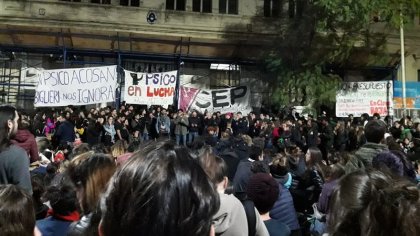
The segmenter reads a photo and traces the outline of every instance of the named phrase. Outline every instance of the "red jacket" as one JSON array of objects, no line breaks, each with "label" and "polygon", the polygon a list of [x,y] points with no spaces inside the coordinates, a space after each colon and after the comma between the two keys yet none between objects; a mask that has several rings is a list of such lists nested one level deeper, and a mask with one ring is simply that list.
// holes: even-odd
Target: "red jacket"
[{"label": "red jacket", "polygon": [[25,129],[21,130],[18,130],[15,136],[11,141],[25,150],[30,158],[31,163],[40,160],[39,156],[37,144],[35,139],[33,135],[29,130]]}]

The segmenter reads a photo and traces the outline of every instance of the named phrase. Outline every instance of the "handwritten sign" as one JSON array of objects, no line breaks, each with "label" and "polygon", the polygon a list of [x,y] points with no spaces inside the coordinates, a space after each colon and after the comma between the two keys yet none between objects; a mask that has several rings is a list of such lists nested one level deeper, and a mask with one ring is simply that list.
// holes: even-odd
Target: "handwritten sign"
[{"label": "handwritten sign", "polygon": [[125,77],[124,100],[129,104],[157,105],[167,106],[172,105],[174,100],[175,90],[177,78],[177,71],[164,72],[160,73],[138,73],[125,70]]},{"label": "handwritten sign", "polygon": [[246,86],[242,86],[223,89],[218,89],[210,90],[206,89],[192,88],[181,86],[180,90],[179,107],[185,110],[196,110],[202,113],[206,110],[211,113],[216,112],[226,113],[231,112],[237,112],[241,111],[242,113],[246,114],[252,111],[252,107],[250,105],[250,89]]},{"label": "handwritten sign", "polygon": [[393,104],[392,100],[393,96],[393,88],[392,81],[378,81],[374,82],[353,82],[343,83],[343,85],[336,95],[336,117],[346,117],[351,114],[358,118],[361,114],[366,113],[370,115],[377,113],[382,116],[393,115]]},{"label": "handwritten sign", "polygon": [[117,85],[117,77],[116,66],[106,66],[102,67],[76,68],[69,69],[45,70],[40,70],[36,76],[36,87],[34,103],[35,107],[44,107],[93,104],[115,101],[115,93]]}]

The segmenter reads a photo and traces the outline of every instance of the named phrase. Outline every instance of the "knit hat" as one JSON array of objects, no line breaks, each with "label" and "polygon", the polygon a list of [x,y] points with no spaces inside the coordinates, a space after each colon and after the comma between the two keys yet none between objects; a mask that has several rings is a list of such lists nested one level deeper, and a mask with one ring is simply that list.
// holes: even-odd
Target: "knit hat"
[{"label": "knit hat", "polygon": [[264,173],[257,173],[252,176],[249,181],[246,191],[249,198],[253,201],[255,206],[260,213],[264,214],[270,211],[274,204],[277,200],[279,196],[279,185],[275,179],[271,175]]}]

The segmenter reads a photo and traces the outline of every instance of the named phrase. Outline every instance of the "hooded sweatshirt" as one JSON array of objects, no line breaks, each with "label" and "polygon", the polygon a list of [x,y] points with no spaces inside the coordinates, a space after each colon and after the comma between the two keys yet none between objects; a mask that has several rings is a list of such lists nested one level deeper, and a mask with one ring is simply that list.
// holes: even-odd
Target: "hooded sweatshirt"
[{"label": "hooded sweatshirt", "polygon": [[39,156],[37,144],[35,139],[33,135],[29,130],[25,129],[22,129],[18,130],[15,136],[11,141],[16,145],[24,149],[27,153],[30,158],[31,163],[40,160]]},{"label": "hooded sweatshirt", "polygon": [[384,151],[388,150],[387,146],[382,144],[378,144],[369,142],[364,145],[357,151],[356,151],[354,156],[346,163],[345,168],[346,174],[351,173],[360,169],[372,167],[372,162],[373,158],[377,156],[380,153]]},{"label": "hooded sweatshirt", "polygon": [[220,193],[220,206],[219,210],[213,218],[215,229],[216,235],[230,236],[241,235],[247,235],[248,233],[247,219],[245,211],[243,206],[241,202],[233,195],[223,194],[225,193]]},{"label": "hooded sweatshirt", "polygon": [[[213,219],[215,230],[216,235],[231,236],[248,235],[248,230],[247,217],[244,208],[243,204],[233,195],[223,194],[225,193],[219,193],[220,199],[220,207]],[[256,216],[256,227],[255,231],[257,236],[269,236],[268,231],[258,212],[254,207]]]}]

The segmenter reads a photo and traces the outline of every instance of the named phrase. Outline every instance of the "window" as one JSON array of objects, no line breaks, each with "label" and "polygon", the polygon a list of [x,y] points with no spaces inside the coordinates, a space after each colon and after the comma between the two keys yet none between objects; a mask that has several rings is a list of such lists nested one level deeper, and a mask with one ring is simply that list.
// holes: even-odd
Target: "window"
[{"label": "window", "polygon": [[193,0],[193,11],[196,12],[211,13],[212,11],[212,0]]},{"label": "window", "polygon": [[140,3],[140,0],[120,0],[120,5],[123,6],[128,6],[139,7]]},{"label": "window", "polygon": [[294,18],[296,16],[300,18],[303,16],[303,10],[304,12],[306,2],[303,0],[289,0],[288,9],[289,16],[290,18]]},{"label": "window", "polygon": [[111,0],[91,0],[91,3],[104,4],[110,4],[111,2]]},{"label": "window", "polygon": [[240,67],[239,65],[227,64],[211,64],[210,67],[211,72],[210,87],[213,88],[223,88],[235,86],[239,86],[240,84]]},{"label": "window", "polygon": [[267,17],[279,17],[280,15],[280,11],[281,7],[280,0],[264,0],[264,16]]},{"label": "window", "polygon": [[238,14],[238,0],[219,0],[219,13],[222,14]]},{"label": "window", "polygon": [[420,70],[417,71],[418,77],[418,82],[420,82]]},{"label": "window", "polygon": [[172,10],[185,11],[185,4],[186,6],[185,0],[166,0],[166,9],[168,10]]}]

